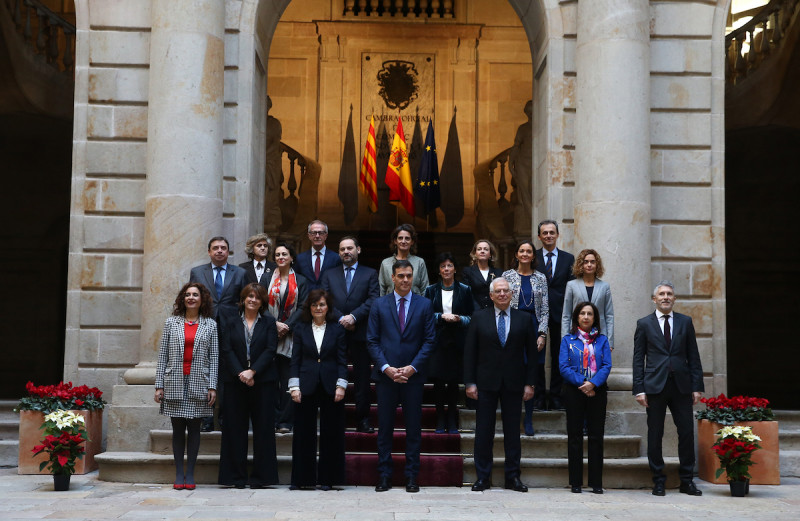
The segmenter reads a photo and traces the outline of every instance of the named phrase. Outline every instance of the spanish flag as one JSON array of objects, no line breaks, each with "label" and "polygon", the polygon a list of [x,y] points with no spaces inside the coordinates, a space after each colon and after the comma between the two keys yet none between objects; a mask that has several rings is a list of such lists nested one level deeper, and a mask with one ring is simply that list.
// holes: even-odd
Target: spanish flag
[{"label": "spanish flag", "polygon": [[377,185],[376,162],[376,146],[374,122],[374,116],[371,116],[371,120],[363,157],[359,179],[359,187],[361,191],[368,199],[369,207],[372,212],[377,212]]},{"label": "spanish flag", "polygon": [[385,179],[386,184],[390,189],[390,201],[395,203],[399,202],[412,218],[415,216],[415,207],[412,183],[407,151],[401,117],[399,117],[396,131],[394,137],[387,169]]}]

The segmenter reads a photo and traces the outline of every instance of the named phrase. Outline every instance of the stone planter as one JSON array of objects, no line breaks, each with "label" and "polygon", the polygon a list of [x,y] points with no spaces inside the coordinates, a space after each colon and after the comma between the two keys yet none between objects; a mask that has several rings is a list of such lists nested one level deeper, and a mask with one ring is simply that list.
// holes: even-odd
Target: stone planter
[{"label": "stone planter", "polygon": [[[47,454],[43,453],[33,458],[33,447],[40,444],[44,437],[43,432],[40,428],[44,420],[44,415],[37,411],[20,411],[19,438],[18,474],[50,474],[47,469],[39,470],[40,463],[47,460]],[[84,474],[99,468],[94,459],[95,455],[101,452],[103,410],[92,411],[79,410],[73,412],[84,415],[89,441],[84,443],[85,451],[84,457],[76,461],[75,468],[75,474]]]},{"label": "stone planter", "polygon": [[[778,422],[774,421],[736,422],[735,426],[750,426],[753,433],[762,438],[760,444],[762,448],[754,452],[752,458],[754,463],[749,470],[751,477],[749,484],[760,485],[780,485],[779,443]],[[719,466],[719,460],[711,448],[716,440],[716,432],[724,426],[705,420],[698,420],[697,431],[698,459],[698,474],[700,479],[717,484],[724,484],[728,482],[727,474],[723,472],[719,478],[714,477]]]}]

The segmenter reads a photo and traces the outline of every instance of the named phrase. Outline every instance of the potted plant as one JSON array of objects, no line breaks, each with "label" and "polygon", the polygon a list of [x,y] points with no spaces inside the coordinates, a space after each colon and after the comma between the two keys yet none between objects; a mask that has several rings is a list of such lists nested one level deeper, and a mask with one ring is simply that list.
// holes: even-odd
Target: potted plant
[{"label": "potted plant", "polygon": [[48,385],[36,386],[32,381],[26,384],[27,395],[21,399],[14,411],[20,412],[18,474],[34,474],[47,473],[40,470],[41,464],[46,459],[44,453],[33,459],[29,457],[31,449],[40,442],[39,430],[44,421],[45,415],[58,410],[72,410],[84,417],[86,430],[90,440],[85,445],[85,457],[76,463],[75,474],[83,474],[98,468],[93,457],[101,451],[102,435],[102,417],[103,409],[106,404],[102,397],[103,393],[95,387],[89,387],[85,385],[74,387],[72,382],[61,382],[56,385]]},{"label": "potted plant", "polygon": [[752,471],[751,484],[780,484],[780,474],[778,426],[768,400],[762,398],[743,396],[726,397],[723,393],[716,397],[705,398],[701,400],[705,405],[706,409],[697,412],[698,473],[700,478],[713,483],[724,484],[728,479],[727,473],[718,471],[714,446],[716,442],[717,433],[725,426],[750,427],[753,434],[759,437],[761,448],[753,458],[753,463],[757,465]]},{"label": "potted plant", "polygon": [[716,433],[717,439],[712,448],[719,460],[720,466],[716,473],[717,478],[721,477],[723,473],[727,474],[727,478],[730,486],[731,495],[735,497],[744,497],[749,490],[749,483],[751,476],[749,472],[750,467],[755,464],[752,458],[754,451],[761,448],[760,444],[761,438],[753,433],[751,427],[733,426],[725,426]]},{"label": "potted plant", "polygon": [[40,444],[31,449],[35,456],[45,453],[48,458],[40,463],[40,471],[46,468],[53,475],[54,483],[54,490],[60,491],[69,489],[70,476],[75,472],[76,461],[84,457],[84,443],[88,438],[86,430],[84,417],[76,412],[65,410],[57,410],[46,415],[41,427],[44,431],[45,437]]}]

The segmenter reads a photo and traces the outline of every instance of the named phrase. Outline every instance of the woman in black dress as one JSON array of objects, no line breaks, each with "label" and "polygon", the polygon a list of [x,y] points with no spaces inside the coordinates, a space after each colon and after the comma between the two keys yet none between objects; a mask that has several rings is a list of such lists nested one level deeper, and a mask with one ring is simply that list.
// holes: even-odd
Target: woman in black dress
[{"label": "woman in black dress", "polygon": [[[344,397],[347,386],[347,371],[345,331],[335,318],[328,293],[322,289],[311,290],[302,312],[301,320],[294,329],[294,342],[290,370],[289,389],[295,405],[295,425],[292,447],[292,474],[290,490],[313,488],[316,484],[323,490],[331,490],[336,485],[343,484],[345,476],[345,438]],[[317,445],[317,414],[319,410],[319,461],[316,463]]]},{"label": "woman in black dress", "polygon": [[489,241],[485,239],[480,239],[474,245],[470,253],[471,265],[463,270],[462,275],[462,279],[463,283],[470,287],[475,304],[475,309],[484,309],[493,305],[489,295],[489,285],[493,279],[502,275],[503,271],[499,268],[494,267],[494,261],[497,257],[497,252],[495,246]]},{"label": "woman in black dress", "polygon": [[[220,316],[220,353],[224,361],[222,377],[225,384],[223,403],[225,411],[225,420],[223,424],[219,468],[219,484],[244,488],[248,481],[252,489],[261,488],[278,483],[276,447],[274,428],[274,407],[276,396],[277,374],[274,361],[277,347],[277,330],[274,318],[265,312],[268,300],[266,290],[260,284],[250,283],[242,289],[239,305],[240,314]],[[249,479],[247,471],[248,429],[251,422],[253,430],[253,464]]]},{"label": "woman in black dress", "polygon": [[436,433],[458,433],[458,401],[459,385],[463,380],[463,350],[466,332],[474,306],[472,295],[469,287],[454,280],[456,265],[453,255],[447,252],[439,255],[437,262],[441,279],[438,283],[428,286],[424,296],[432,301],[436,326],[436,347],[431,356],[429,376],[434,383],[435,401],[437,416]]}]

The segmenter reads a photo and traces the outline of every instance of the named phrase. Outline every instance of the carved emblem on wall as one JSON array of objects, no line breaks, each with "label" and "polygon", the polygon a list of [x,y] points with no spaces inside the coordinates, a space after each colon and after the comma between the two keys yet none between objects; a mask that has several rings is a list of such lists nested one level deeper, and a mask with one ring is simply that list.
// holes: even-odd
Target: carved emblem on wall
[{"label": "carved emblem on wall", "polygon": [[410,103],[417,99],[419,92],[418,80],[419,76],[415,63],[403,60],[387,60],[382,63],[382,67],[377,74],[377,81],[380,88],[379,94],[389,108],[403,110],[407,108]]}]

